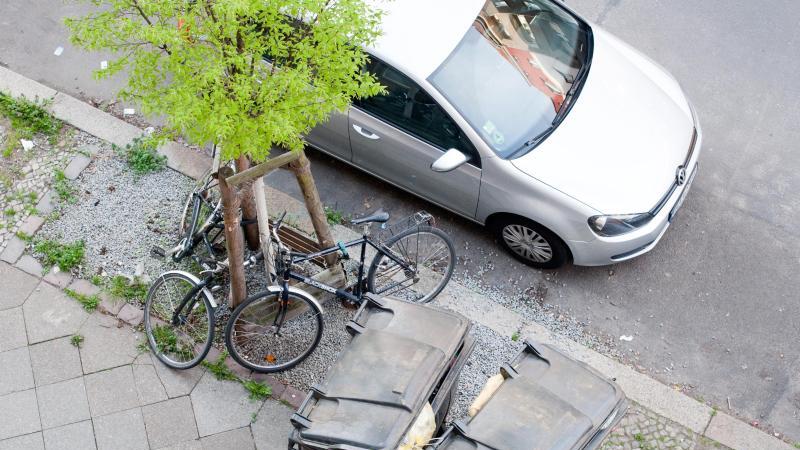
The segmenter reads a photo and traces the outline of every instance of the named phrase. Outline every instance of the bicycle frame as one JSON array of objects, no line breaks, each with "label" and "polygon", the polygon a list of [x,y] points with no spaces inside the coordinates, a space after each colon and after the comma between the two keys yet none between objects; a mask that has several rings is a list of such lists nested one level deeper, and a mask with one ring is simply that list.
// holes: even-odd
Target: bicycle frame
[{"label": "bicycle frame", "polygon": [[[381,254],[385,255],[405,269],[411,269],[406,262],[395,256],[385,245],[373,243],[366,233],[360,238],[344,243],[310,254],[289,252],[290,262],[284,270],[282,284],[284,301],[288,299],[288,283],[291,278],[357,304],[361,302],[363,294],[362,284],[364,277],[364,267],[367,245],[372,247]],[[358,280],[354,287],[352,294],[343,289],[331,286],[291,270],[292,266],[299,263],[326,256],[341,251],[346,258],[350,258],[345,249],[357,246],[361,246],[358,274]]]}]

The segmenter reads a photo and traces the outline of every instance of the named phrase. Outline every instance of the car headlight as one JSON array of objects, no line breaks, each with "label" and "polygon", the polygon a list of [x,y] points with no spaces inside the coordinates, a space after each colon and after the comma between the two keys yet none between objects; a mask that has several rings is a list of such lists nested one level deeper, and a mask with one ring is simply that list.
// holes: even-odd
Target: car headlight
[{"label": "car headlight", "polygon": [[599,215],[590,217],[588,222],[593,231],[601,236],[609,237],[621,235],[630,232],[647,224],[654,217],[649,213],[641,213],[639,214],[607,215]]}]

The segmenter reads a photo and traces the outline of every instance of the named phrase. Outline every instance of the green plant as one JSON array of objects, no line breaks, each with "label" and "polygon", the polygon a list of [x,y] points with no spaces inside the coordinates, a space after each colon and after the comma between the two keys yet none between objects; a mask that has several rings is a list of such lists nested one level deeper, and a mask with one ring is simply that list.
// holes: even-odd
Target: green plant
[{"label": "green plant", "polygon": [[94,285],[98,287],[102,287],[104,283],[103,277],[97,274],[95,274],[90,278],[90,282]]},{"label": "green plant", "polygon": [[41,254],[43,262],[47,266],[57,265],[61,271],[68,271],[77,266],[83,261],[85,250],[85,244],[82,240],[67,244],[62,243],[52,240],[43,240],[34,243],[34,249],[35,253]]},{"label": "green plant", "polygon": [[10,217],[11,217],[15,216],[17,212],[12,208],[6,208],[4,211],[4,215]]},{"label": "green plant", "polygon": [[137,343],[137,349],[138,353],[146,353],[150,351],[150,348],[147,339],[143,339]]},{"label": "green plant", "polygon": [[115,152],[125,159],[128,165],[136,175],[141,175],[162,170],[166,167],[167,158],[157,152],[158,140],[146,137],[144,138],[136,138],[129,144],[123,147],[111,145]]},{"label": "green plant", "polygon": [[50,137],[56,136],[60,131],[64,124],[59,120],[54,118],[45,108],[47,102],[32,101],[22,97],[18,98],[14,98],[7,94],[0,92],[0,112],[10,120],[12,127],[24,137],[28,137],[35,133],[42,133]]},{"label": "green plant", "polygon": [[518,331],[516,331],[512,334],[511,339],[512,341],[516,342],[518,341],[520,337],[520,332]]},{"label": "green plant", "polygon": [[717,415],[718,411],[718,410],[714,407],[711,412],[711,417],[713,417]]},{"label": "green plant", "polygon": [[634,439],[641,444],[642,443],[645,441],[645,437],[644,436],[642,433],[637,433],[635,434],[634,435]]},{"label": "green plant", "polygon": [[797,442],[792,445],[797,449],[800,449],[800,442]]},{"label": "green plant", "polygon": [[251,412],[251,416],[250,423],[252,424],[256,422],[257,420],[258,413],[257,412],[253,412],[252,414]]},{"label": "green plant", "polygon": [[76,334],[71,337],[70,342],[73,346],[80,348],[83,343],[85,339],[82,335]]},{"label": "green plant", "polygon": [[137,278],[131,280],[124,276],[120,275],[113,276],[109,283],[108,290],[113,296],[129,300],[133,300],[144,301],[149,287]]},{"label": "green plant", "polygon": [[29,243],[32,241],[33,237],[30,235],[22,231],[17,231],[15,234],[18,238],[24,242]]},{"label": "green plant", "polygon": [[67,288],[63,290],[68,296],[74,299],[80,303],[84,308],[87,312],[92,312],[96,309],[100,302],[99,295],[87,295],[81,294],[73,290]]},{"label": "green plant", "polygon": [[343,223],[344,219],[344,215],[342,212],[330,207],[325,206],[324,210],[326,215],[327,221],[330,225],[335,225]]},{"label": "green plant", "polygon": [[239,381],[239,379],[224,362],[227,357],[227,352],[223,351],[220,355],[216,362],[211,363],[207,361],[203,361],[203,366],[205,367],[219,380]]},{"label": "green plant", "polygon": [[267,398],[272,394],[271,387],[259,382],[255,380],[244,380],[242,383],[243,387],[250,393],[249,398],[252,400],[262,400]]},{"label": "green plant", "polygon": [[70,180],[67,178],[62,170],[54,170],[53,187],[58,197],[63,202],[70,203],[74,203],[78,200],[75,195],[76,191]]}]

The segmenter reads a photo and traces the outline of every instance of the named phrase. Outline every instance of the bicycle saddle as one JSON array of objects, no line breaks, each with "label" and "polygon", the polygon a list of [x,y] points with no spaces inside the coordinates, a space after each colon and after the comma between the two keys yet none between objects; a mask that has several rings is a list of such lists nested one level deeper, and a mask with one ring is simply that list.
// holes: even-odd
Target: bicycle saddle
[{"label": "bicycle saddle", "polygon": [[367,216],[352,220],[350,224],[357,225],[367,223],[384,223],[388,221],[390,217],[388,213],[381,210],[379,210]]}]

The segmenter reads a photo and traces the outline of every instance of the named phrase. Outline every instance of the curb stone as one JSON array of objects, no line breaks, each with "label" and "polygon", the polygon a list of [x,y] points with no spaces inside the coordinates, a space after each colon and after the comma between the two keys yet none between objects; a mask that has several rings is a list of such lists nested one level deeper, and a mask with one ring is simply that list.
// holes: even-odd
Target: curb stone
[{"label": "curb stone", "polygon": [[[764,432],[726,414],[713,414],[711,408],[661,383],[622,364],[562,336],[558,335],[535,323],[530,323],[523,329],[536,339],[553,344],[609,376],[614,376],[631,399],[684,426],[736,450],[766,449],[793,450],[792,446]],[[59,119],[100,138],[123,147],[143,134],[143,130],[68,95],[57,91],[0,66],[0,90],[17,97],[51,99],[50,111]],[[198,178],[211,164],[210,159],[173,141],[159,147],[159,152],[167,156],[169,167],[193,178]],[[288,385],[280,397],[296,407],[303,401],[304,393]],[[4,261],[14,256],[7,246],[0,258]],[[492,328],[491,324],[479,323]],[[338,230],[347,228],[333,227]],[[494,330],[504,334],[503,330]],[[499,309],[502,305],[494,305]]]}]

